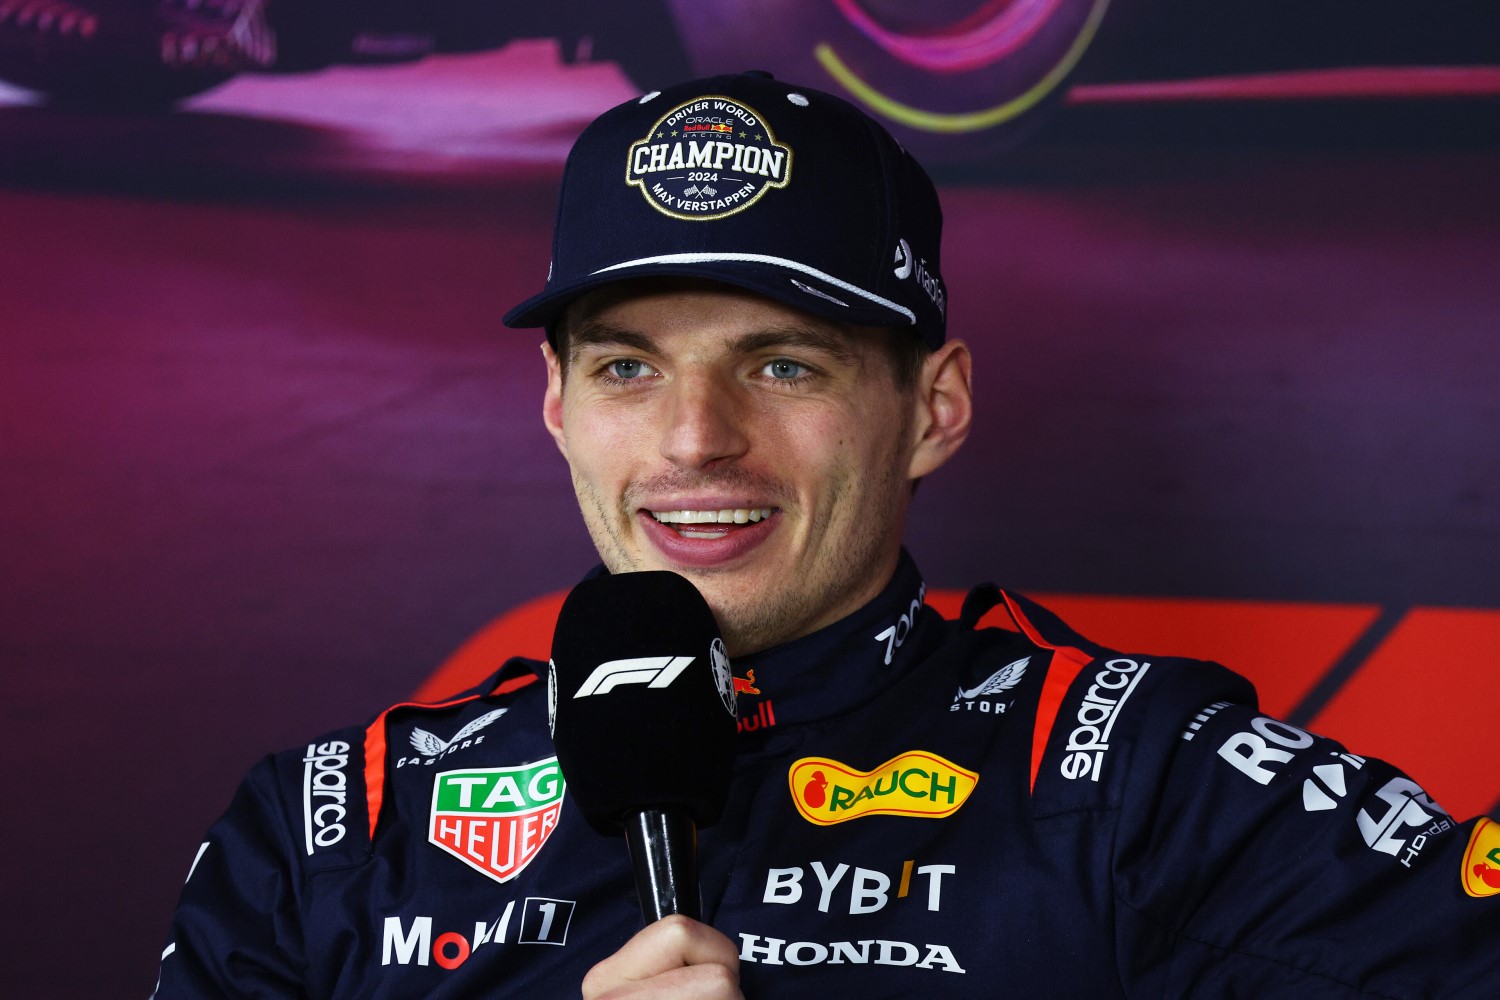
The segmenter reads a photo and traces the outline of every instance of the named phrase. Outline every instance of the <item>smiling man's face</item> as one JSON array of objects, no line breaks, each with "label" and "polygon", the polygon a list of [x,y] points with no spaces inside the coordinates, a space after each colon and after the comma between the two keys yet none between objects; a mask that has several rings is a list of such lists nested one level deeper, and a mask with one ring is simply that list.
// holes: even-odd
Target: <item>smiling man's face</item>
[{"label": "smiling man's face", "polygon": [[884,339],[911,333],[845,327],[726,285],[646,284],[587,296],[569,309],[566,360],[547,350],[549,376],[543,417],[567,460],[588,531],[610,572],[671,569],[696,583],[718,618],[732,656],[755,651],[810,633],[848,614],[878,594],[895,570],[913,479],[931,470],[958,446],[933,447],[924,393],[931,374],[925,370],[912,387],[899,386]]}]

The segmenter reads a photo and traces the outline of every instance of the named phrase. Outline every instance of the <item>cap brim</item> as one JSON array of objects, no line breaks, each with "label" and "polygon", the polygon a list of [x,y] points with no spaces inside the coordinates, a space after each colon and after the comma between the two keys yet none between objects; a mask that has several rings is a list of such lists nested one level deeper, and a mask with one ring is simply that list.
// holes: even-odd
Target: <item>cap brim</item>
[{"label": "cap brim", "polygon": [[674,254],[611,266],[527,299],[504,315],[504,325],[514,328],[551,327],[570,303],[586,293],[618,282],[656,277],[692,277],[718,282],[751,291],[820,317],[860,326],[910,327],[916,323],[913,313],[899,304],[797,262],[749,254]]}]

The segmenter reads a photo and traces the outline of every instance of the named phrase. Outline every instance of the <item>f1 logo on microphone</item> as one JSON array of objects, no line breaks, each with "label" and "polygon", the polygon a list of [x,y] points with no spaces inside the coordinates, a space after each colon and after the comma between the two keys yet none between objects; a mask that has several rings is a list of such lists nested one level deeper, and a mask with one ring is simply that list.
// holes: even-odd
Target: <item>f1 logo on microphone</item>
[{"label": "f1 logo on microphone", "polygon": [[643,684],[650,688],[658,689],[668,687],[686,667],[697,658],[692,656],[649,656],[608,661],[595,668],[574,696],[578,698],[607,693],[616,687],[634,684]]}]

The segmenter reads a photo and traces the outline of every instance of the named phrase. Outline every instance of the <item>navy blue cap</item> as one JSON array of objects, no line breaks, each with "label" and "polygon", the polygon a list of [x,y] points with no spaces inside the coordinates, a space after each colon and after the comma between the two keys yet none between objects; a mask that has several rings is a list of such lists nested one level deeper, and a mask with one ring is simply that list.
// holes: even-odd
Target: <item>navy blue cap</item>
[{"label": "navy blue cap", "polygon": [[934,186],[922,167],[873,119],[841,98],[754,72],[692,81],[618,105],[591,123],[570,151],[562,183],[549,276],[545,289],[504,315],[507,327],[551,327],[574,298],[616,281],[655,276],[691,276],[741,287],[817,315],[857,325],[909,327],[934,349],[945,341],[946,290],[940,275],[941,210]]}]

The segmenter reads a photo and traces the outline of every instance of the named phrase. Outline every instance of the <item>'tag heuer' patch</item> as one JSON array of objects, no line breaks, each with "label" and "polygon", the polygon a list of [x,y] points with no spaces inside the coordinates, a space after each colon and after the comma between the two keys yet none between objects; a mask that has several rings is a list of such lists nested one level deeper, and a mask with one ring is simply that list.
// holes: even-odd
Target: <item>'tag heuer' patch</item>
[{"label": "'tag heuer' patch", "polygon": [[777,142],[770,126],[756,110],[723,96],[705,95],[676,106],[657,121],[643,138],[629,146],[626,167],[626,182],[639,188],[649,205],[666,215],[683,220],[710,220],[735,214],[756,203],[769,189],[785,187],[791,177],[792,149]]},{"label": "'tag heuer' patch", "polygon": [[1461,874],[1464,890],[1469,896],[1479,898],[1500,895],[1500,824],[1486,818],[1480,818],[1477,822],[1463,857]]},{"label": "'tag heuer' patch", "polygon": [[429,834],[429,842],[497,881],[505,882],[516,877],[537,854],[556,828],[566,785],[555,757],[524,765],[447,771],[435,775]]},{"label": "'tag heuer' patch", "polygon": [[808,821],[818,825],[831,825],[866,816],[877,815],[941,818],[955,813],[973,792],[979,775],[935,754],[922,751],[908,751],[869,771],[861,771],[829,758],[810,757],[797,760],[789,770],[790,791],[797,810]]}]

